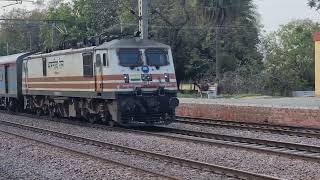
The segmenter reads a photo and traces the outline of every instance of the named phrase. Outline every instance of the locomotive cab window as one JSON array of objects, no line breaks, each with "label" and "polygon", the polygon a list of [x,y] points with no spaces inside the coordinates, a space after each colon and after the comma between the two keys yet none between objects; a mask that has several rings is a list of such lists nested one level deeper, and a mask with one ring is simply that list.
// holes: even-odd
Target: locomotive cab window
[{"label": "locomotive cab window", "polygon": [[162,49],[148,49],[145,51],[147,63],[150,66],[157,66],[157,67],[161,66],[165,66],[169,64],[168,59],[168,52],[166,50]]},{"label": "locomotive cab window", "polygon": [[140,53],[139,49],[119,49],[118,51],[119,63],[121,66],[130,67],[134,67],[141,66],[143,63],[141,57],[141,51]]},{"label": "locomotive cab window", "polygon": [[103,56],[103,66],[109,67],[109,59],[107,53],[104,53]]},{"label": "locomotive cab window", "polygon": [[83,74],[84,76],[88,76],[92,77],[93,75],[93,57],[92,53],[84,53],[83,56]]},{"label": "locomotive cab window", "polygon": [[96,66],[99,67],[101,66],[101,56],[102,55],[98,54],[96,56]]}]

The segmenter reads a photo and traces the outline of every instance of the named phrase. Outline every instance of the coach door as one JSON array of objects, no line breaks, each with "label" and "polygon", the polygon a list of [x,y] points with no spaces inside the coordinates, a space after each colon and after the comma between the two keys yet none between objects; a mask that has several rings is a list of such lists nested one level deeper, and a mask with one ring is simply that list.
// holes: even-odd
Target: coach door
[{"label": "coach door", "polygon": [[103,90],[103,69],[102,65],[101,56],[100,54],[96,54],[95,72],[95,76],[96,90],[97,93],[101,93]]}]

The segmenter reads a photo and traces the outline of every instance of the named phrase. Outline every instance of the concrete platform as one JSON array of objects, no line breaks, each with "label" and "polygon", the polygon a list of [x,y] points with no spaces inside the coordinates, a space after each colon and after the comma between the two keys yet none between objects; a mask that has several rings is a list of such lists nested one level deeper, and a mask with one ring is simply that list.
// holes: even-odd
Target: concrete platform
[{"label": "concrete platform", "polygon": [[202,99],[180,98],[180,105],[177,109],[176,114],[179,116],[185,116],[201,118],[208,118],[226,120],[242,122],[265,123],[280,125],[297,126],[305,127],[320,128],[320,97],[304,97],[300,98],[257,98],[235,99]]}]

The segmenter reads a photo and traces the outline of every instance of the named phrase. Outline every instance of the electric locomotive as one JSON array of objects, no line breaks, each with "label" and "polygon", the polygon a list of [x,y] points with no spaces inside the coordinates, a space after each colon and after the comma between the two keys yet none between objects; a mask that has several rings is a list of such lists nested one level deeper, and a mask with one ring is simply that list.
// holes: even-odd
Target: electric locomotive
[{"label": "electric locomotive", "polygon": [[[119,40],[115,40],[96,46],[72,49],[68,49],[46,53],[28,54],[15,59],[17,67],[15,73],[18,77],[12,80],[18,85],[15,86],[17,96],[13,97],[11,101],[6,100],[2,105],[7,107],[11,103],[11,108],[14,107],[41,115],[45,115],[63,117],[74,117],[83,118],[92,122],[101,121],[111,125],[118,124],[128,126],[153,125],[160,124],[168,124],[174,120],[175,116],[175,108],[180,104],[176,97],[177,91],[177,87],[172,54],[170,47],[161,43],[152,40],[132,39],[123,39]],[[5,86],[10,86],[11,80],[5,77],[8,72],[4,69]],[[6,67],[6,57],[0,58],[0,64]],[[0,96],[6,98],[6,93],[0,91]]]}]

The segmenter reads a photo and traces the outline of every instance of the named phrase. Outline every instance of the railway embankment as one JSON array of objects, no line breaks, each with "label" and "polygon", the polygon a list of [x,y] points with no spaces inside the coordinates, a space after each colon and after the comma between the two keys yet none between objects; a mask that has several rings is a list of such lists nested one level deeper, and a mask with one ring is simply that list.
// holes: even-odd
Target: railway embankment
[{"label": "railway embankment", "polygon": [[268,124],[288,126],[293,126],[313,128],[320,128],[320,97],[303,97],[301,98],[264,98],[242,99],[202,99],[180,98],[180,104],[176,111],[177,116],[191,117],[196,118],[214,119],[241,122]]}]

